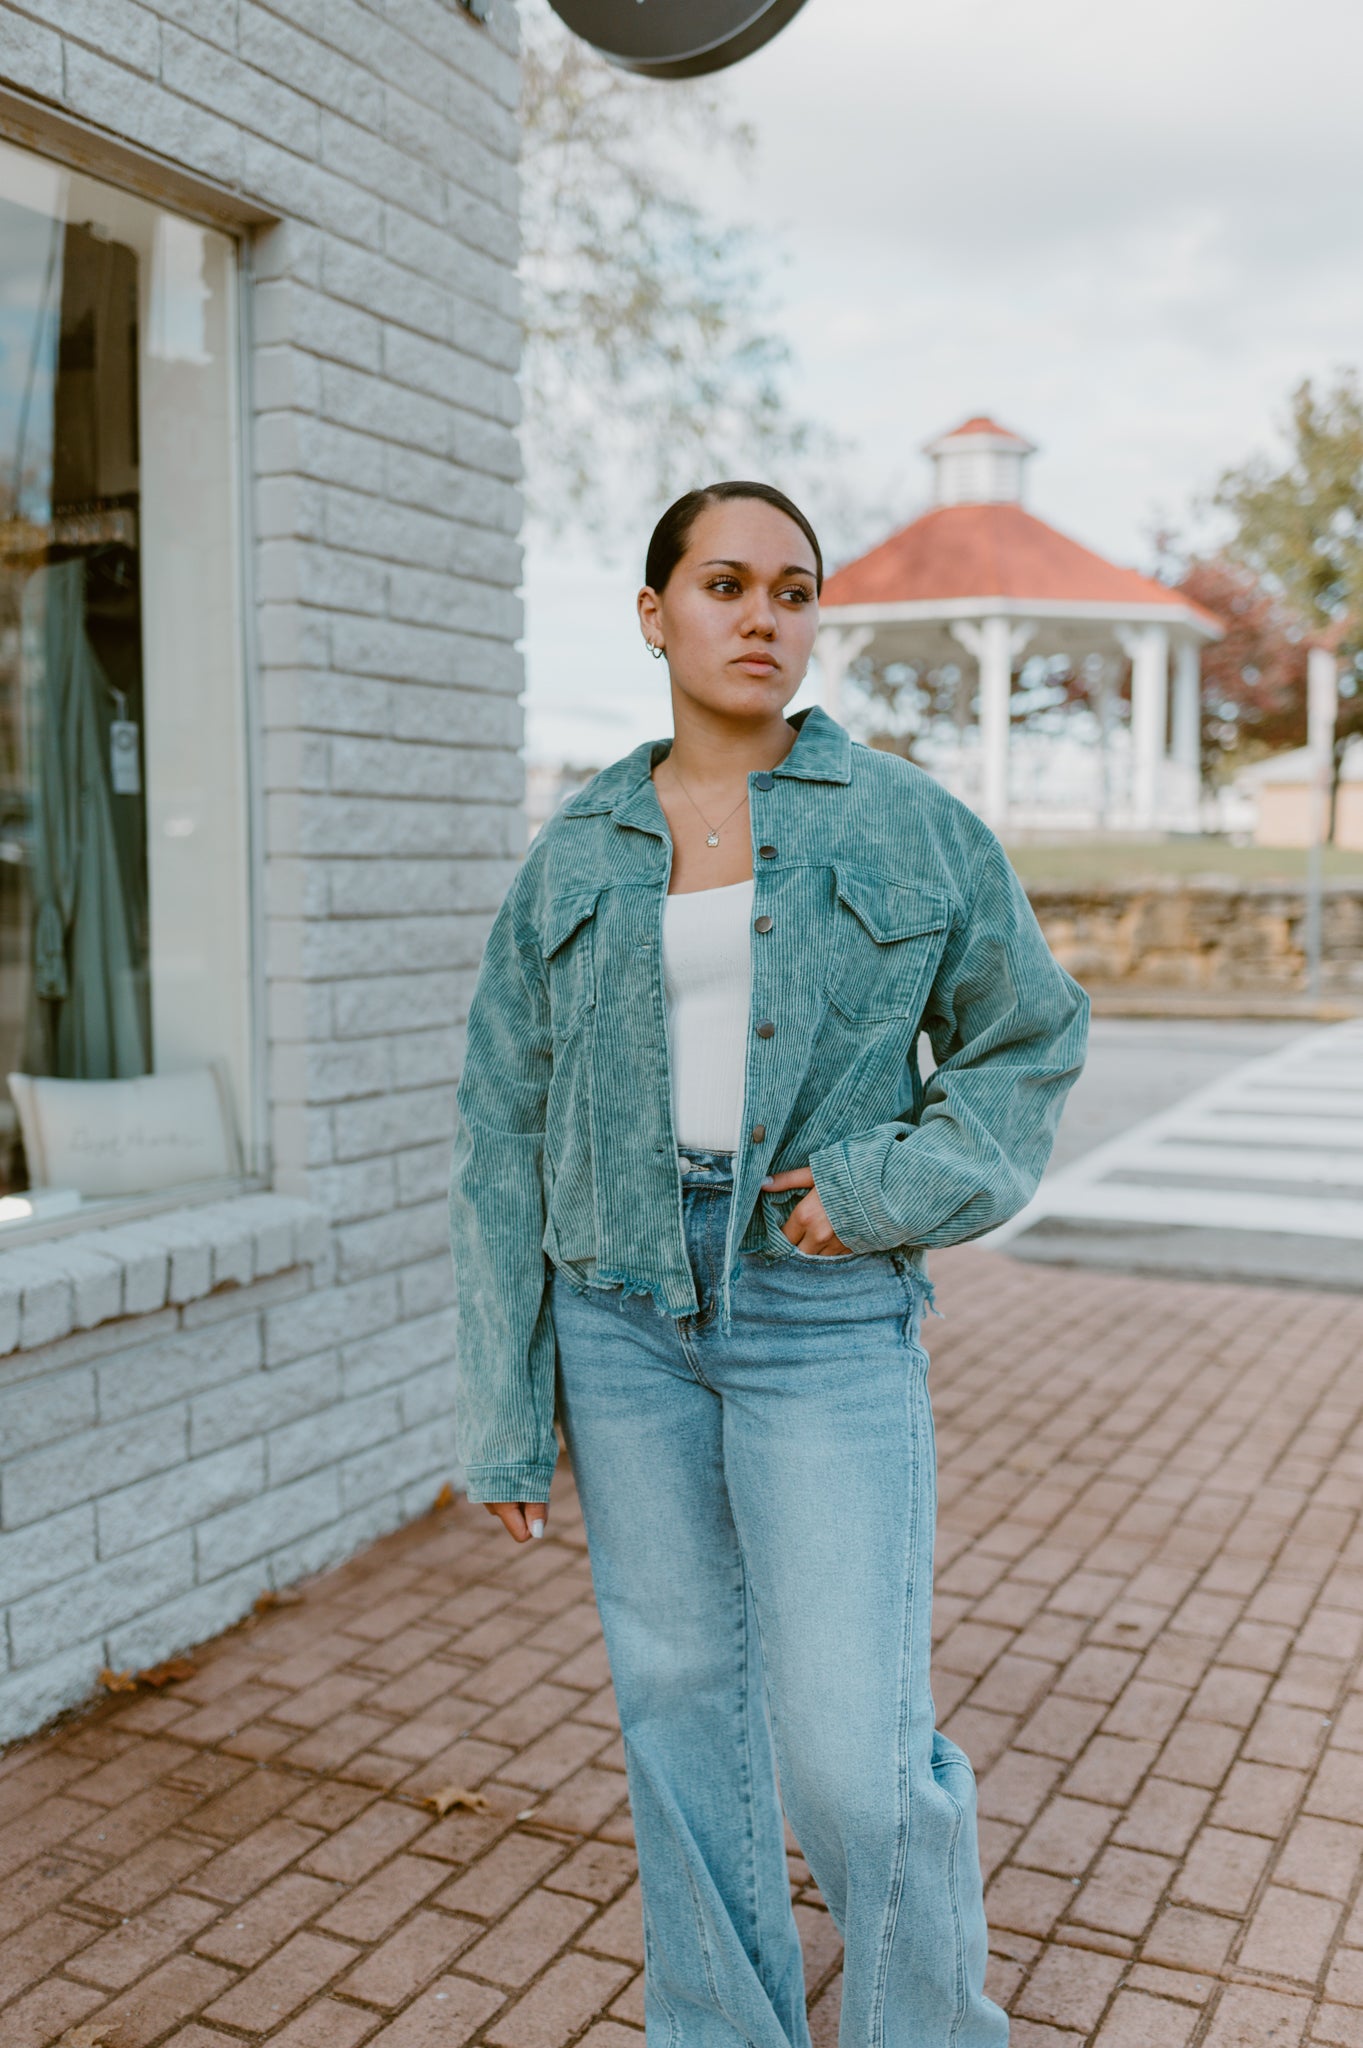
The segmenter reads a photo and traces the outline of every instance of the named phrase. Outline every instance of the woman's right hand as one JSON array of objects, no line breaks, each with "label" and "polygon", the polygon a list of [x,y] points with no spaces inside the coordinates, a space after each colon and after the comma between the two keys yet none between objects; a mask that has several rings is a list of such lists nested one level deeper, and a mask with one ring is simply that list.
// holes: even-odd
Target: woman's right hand
[{"label": "woman's right hand", "polygon": [[502,1521],[509,1534],[519,1543],[543,1536],[547,1515],[547,1503],[514,1503],[485,1503],[488,1512]]}]

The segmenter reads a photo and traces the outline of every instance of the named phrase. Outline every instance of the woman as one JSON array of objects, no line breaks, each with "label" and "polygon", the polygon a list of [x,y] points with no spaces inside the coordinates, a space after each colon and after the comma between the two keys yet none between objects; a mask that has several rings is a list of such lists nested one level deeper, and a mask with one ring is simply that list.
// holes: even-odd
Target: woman
[{"label": "woman", "polygon": [[[559,1417],[580,1496],[624,1740],[643,1891],[649,2048],[808,2048],[800,1952],[790,1906],[778,1794],[846,1946],[841,2041],[849,2048],[998,2048],[1008,2023],[982,1990],[986,1942],[969,1760],[935,1730],[928,1669],[936,1465],[920,1323],[929,1296],[924,1249],[977,1236],[1016,1212],[1035,1187],[1086,1041],[1087,999],[1053,960],[1000,845],[970,810],[901,758],[864,748],[817,706],[785,719],[814,645],[823,562],[810,522],[775,489],[733,482],[685,496],[652,537],[638,610],[646,642],[668,660],[676,733],[605,768],[539,832],[492,929],[471,1009],[450,1195],[459,1300],[457,1390],[468,1489],[520,1542],[543,1534]],[[921,1027],[937,1064],[924,1084],[915,1055]]]}]

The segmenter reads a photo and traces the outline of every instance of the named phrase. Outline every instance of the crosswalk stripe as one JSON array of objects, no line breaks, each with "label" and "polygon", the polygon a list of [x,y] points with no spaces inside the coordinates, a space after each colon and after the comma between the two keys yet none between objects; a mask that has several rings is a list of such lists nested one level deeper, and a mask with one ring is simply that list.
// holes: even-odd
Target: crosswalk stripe
[{"label": "crosswalk stripe", "polygon": [[1287,1146],[1363,1147],[1363,1130],[1353,1131],[1347,1121],[1327,1118],[1269,1117],[1232,1109],[1222,1113],[1191,1114],[1178,1127],[1179,1134],[1197,1138],[1222,1137],[1239,1141]]},{"label": "crosswalk stripe", "polygon": [[[1241,1067],[1045,1178],[1031,1204],[981,1242],[1002,1244],[1046,1217],[1254,1231],[1363,1241],[1363,1025],[1362,1019],[1315,1032]],[[1246,1180],[1270,1183],[1270,1189],[1246,1189]]]},{"label": "crosswalk stripe", "polygon": [[1272,1100],[1256,1101],[1246,1093],[1243,1098],[1230,1098],[1271,1120],[1287,1115],[1313,1115],[1335,1118],[1363,1127],[1363,1097],[1353,1101],[1334,1090],[1295,1088],[1278,1085]]},{"label": "crosswalk stripe", "polygon": [[1133,1147],[1131,1156],[1123,1162],[1122,1171],[1285,1181],[1299,1181],[1319,1185],[1363,1185],[1363,1148],[1351,1151],[1321,1149],[1311,1153],[1249,1144],[1233,1145],[1187,1143],[1171,1140]]},{"label": "crosswalk stripe", "polygon": [[1085,1188],[1082,1206],[1052,1208],[1048,1213],[1069,1217],[1080,1215],[1087,1221],[1124,1221],[1207,1228],[1224,1228],[1363,1240],[1363,1202],[1296,1195],[1288,1199],[1275,1194],[1251,1194],[1232,1191],[1103,1183]]}]

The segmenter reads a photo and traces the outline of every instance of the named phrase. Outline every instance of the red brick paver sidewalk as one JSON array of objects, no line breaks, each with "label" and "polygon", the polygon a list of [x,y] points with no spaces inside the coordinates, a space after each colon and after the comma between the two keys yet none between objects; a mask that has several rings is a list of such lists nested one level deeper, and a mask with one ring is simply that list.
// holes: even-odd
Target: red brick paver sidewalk
[{"label": "red brick paver sidewalk", "polygon": [[[968,1248],[936,1262],[946,1322],[930,1324],[941,1451],[938,1716],[976,1760],[998,1992],[1013,2010],[1013,2048],[1363,2048],[1363,1533],[1363,1299],[1041,1270]],[[6,2048],[219,2048],[267,2042],[275,2048],[642,2048],[641,1939],[622,1760],[579,1525],[561,1486],[546,1543],[517,1550],[468,1504],[439,1512],[200,1653],[194,1677],[100,1709],[0,1762],[0,2039]],[[791,1862],[819,2048],[836,2042],[839,1945],[793,1844]],[[488,1802],[435,1817],[421,1799],[453,1784]]]}]

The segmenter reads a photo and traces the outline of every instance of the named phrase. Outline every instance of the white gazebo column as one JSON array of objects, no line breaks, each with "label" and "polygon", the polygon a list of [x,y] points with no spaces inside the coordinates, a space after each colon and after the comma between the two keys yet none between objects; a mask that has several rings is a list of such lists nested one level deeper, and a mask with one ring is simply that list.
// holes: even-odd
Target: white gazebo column
[{"label": "white gazebo column", "polygon": [[1157,824],[1162,806],[1168,705],[1169,634],[1166,626],[1152,623],[1117,629],[1117,638],[1132,662],[1132,823],[1139,829],[1151,829]]},{"label": "white gazebo column", "polygon": [[1174,664],[1171,755],[1175,774],[1175,797],[1180,826],[1195,830],[1199,822],[1201,778],[1201,657],[1199,644],[1190,638],[1180,638],[1175,647]]},{"label": "white gazebo column", "polygon": [[1012,673],[1015,659],[1034,635],[1034,625],[1018,625],[1004,617],[995,616],[978,623],[960,622],[951,625],[952,634],[978,662],[980,687],[981,815],[996,833],[1007,827],[1009,802],[1009,750]]},{"label": "white gazebo column", "polygon": [[1111,823],[1112,798],[1111,749],[1113,697],[1112,686],[1112,663],[1101,653],[1094,651],[1084,657],[1081,668],[1086,686],[1089,706],[1098,730],[1097,771],[1094,810],[1095,824],[1100,832],[1107,832]]},{"label": "white gazebo column", "polygon": [[843,684],[852,664],[868,649],[875,637],[874,628],[824,625],[817,633],[814,650],[820,669],[822,706],[833,718],[841,720]]}]

